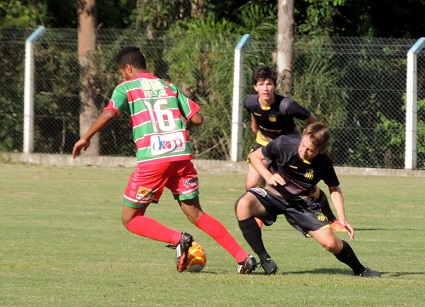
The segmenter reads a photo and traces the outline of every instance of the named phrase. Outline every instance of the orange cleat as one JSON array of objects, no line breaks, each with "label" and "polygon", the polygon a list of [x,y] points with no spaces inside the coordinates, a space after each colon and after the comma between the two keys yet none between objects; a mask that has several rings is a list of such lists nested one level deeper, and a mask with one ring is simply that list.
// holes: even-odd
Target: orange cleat
[{"label": "orange cleat", "polygon": [[330,225],[331,229],[335,232],[347,232],[347,230],[337,219],[330,223]]}]

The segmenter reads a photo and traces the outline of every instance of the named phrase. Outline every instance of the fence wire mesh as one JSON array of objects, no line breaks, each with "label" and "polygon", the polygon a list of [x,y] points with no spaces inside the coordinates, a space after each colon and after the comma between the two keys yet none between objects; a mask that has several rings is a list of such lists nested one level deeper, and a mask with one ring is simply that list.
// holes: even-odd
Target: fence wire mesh
[{"label": "fence wire mesh", "polygon": [[[393,39],[298,37],[294,41],[293,65],[291,75],[292,90],[289,96],[312,111],[320,120],[329,124],[333,137],[329,152],[335,164],[340,166],[404,168],[406,71],[407,53],[416,40]],[[153,74],[177,84],[186,95],[200,104],[207,119],[204,125],[192,132],[192,145],[196,159],[230,160],[234,48],[241,36],[227,37],[216,36],[200,37],[186,33],[150,38],[139,31],[102,29],[97,32],[97,50],[90,55],[95,63],[96,73],[93,83],[96,105],[100,112],[107,103],[114,87],[121,79],[112,58],[125,45],[139,45],[147,59],[149,69]],[[35,123],[34,153],[47,153],[70,154],[74,144],[79,138],[80,88],[80,74],[78,58],[77,29],[47,29],[46,33],[35,45]],[[32,31],[28,30],[0,31],[1,69],[0,81],[2,85],[0,96],[0,151],[21,152],[23,146],[24,78],[25,41]],[[135,155],[128,115],[122,115],[100,134],[100,155],[127,156]],[[252,94],[251,72],[260,65],[273,65],[276,54],[276,37],[254,37],[244,53],[244,94]],[[417,167],[425,170],[425,58],[422,52],[418,57],[417,65],[418,77],[417,91],[418,103],[418,150]],[[254,136],[250,130],[250,117],[244,110],[243,127],[243,158],[248,153],[254,142]]]}]

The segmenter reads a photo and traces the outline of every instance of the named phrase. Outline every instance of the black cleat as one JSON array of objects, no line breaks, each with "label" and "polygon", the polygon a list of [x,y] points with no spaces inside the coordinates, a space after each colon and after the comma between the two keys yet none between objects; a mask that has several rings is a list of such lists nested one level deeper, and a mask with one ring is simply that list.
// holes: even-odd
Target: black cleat
[{"label": "black cleat", "polygon": [[256,269],[257,263],[257,262],[254,256],[250,255],[248,255],[244,261],[240,263],[238,263],[237,273],[240,274],[249,274],[254,270]]},{"label": "black cleat", "polygon": [[356,276],[372,278],[377,278],[381,277],[381,274],[379,272],[368,268],[364,268],[364,270]]},{"label": "black cleat", "polygon": [[271,258],[268,258],[260,262],[262,267],[267,275],[269,275],[276,274],[278,270],[278,266],[276,264]]},{"label": "black cleat", "polygon": [[178,272],[182,272],[186,270],[188,263],[189,259],[187,255],[188,255],[188,251],[191,246],[192,246],[193,238],[191,235],[185,232],[181,232],[181,237],[179,243],[175,246],[176,248],[176,260],[177,270]]}]

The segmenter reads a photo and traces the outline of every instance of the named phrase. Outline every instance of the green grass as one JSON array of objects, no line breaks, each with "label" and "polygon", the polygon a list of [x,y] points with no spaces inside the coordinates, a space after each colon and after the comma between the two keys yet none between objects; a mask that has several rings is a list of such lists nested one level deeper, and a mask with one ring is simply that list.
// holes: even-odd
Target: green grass
[{"label": "green grass", "polygon": [[[275,225],[264,229],[263,237],[270,253],[282,272],[275,276],[264,276],[261,268],[250,275],[236,275],[236,262],[222,248],[188,221],[178,207],[167,190],[160,203],[149,208],[147,214],[178,230],[190,232],[205,247],[209,262],[201,273],[177,273],[174,264],[174,251],[157,242],[131,234],[121,224],[121,208],[122,194],[132,169],[82,168],[61,168],[0,164],[0,306],[283,306],[423,306],[425,301],[425,283],[424,194],[425,178],[348,176],[340,176],[341,186],[345,196],[347,218],[356,230],[356,240],[350,243],[363,263],[384,273],[381,279],[366,279],[352,276],[351,270],[311,239],[306,239],[288,225],[283,217]],[[238,229],[233,209],[234,202],[243,193],[245,176],[241,174],[222,174],[200,173],[201,187],[201,199],[204,210],[222,221],[244,248],[251,252]],[[342,238],[348,239],[347,234],[337,234]]]}]

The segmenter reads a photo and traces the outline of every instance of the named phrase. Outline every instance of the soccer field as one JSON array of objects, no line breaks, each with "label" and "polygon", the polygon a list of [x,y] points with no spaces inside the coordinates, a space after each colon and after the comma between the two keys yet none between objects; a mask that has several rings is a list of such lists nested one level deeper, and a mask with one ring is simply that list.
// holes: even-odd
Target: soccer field
[{"label": "soccer field", "polygon": [[[273,227],[264,227],[263,236],[267,248],[280,269],[279,275],[266,276],[260,267],[251,275],[236,275],[236,262],[214,241],[189,222],[173,200],[169,191],[165,191],[159,205],[151,205],[146,214],[177,230],[190,232],[205,248],[208,258],[208,264],[201,273],[177,273],[174,259],[176,251],[164,247],[162,243],[139,237],[125,230],[121,223],[122,194],[132,169],[124,168],[67,168],[4,164],[0,164],[0,306],[329,306],[423,306],[425,301],[425,240],[422,233],[425,223],[424,177],[340,176],[341,186],[345,198],[347,219],[356,230],[356,240],[350,243],[362,263],[383,273],[381,279],[367,279],[353,276],[351,270],[322,248],[312,239],[307,239],[289,226],[282,216]],[[244,191],[245,174],[200,173],[201,201],[204,210],[220,220],[247,251],[252,252],[239,231],[233,208],[234,202]],[[342,238],[348,240],[348,234],[337,234]]]}]

